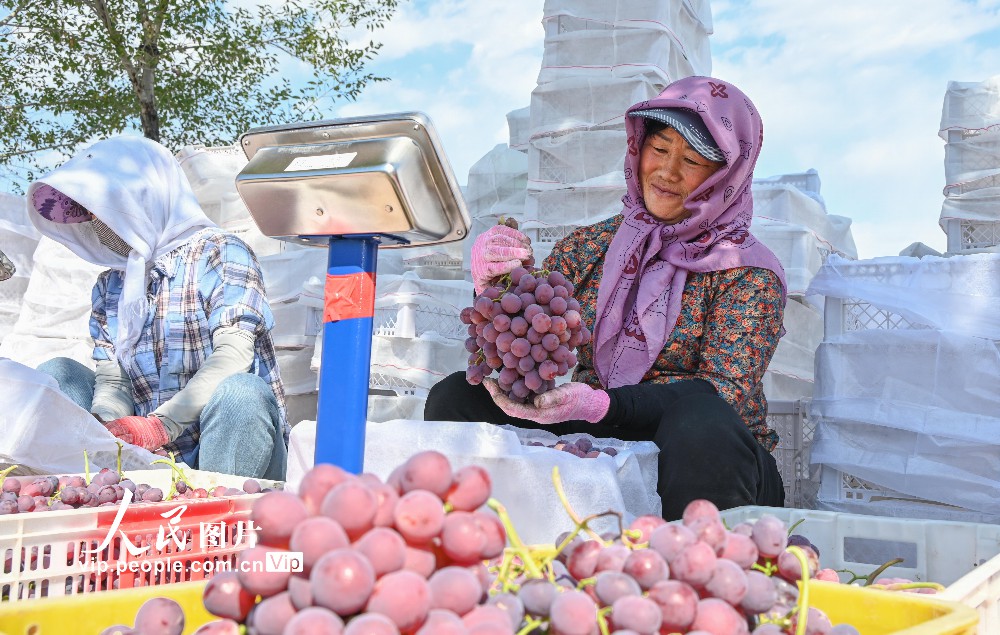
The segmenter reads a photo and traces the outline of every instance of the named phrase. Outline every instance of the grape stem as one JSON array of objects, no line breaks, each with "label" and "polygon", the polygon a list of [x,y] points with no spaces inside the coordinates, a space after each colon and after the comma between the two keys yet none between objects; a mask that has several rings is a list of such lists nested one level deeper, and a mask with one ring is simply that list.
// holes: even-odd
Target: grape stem
[{"label": "grape stem", "polygon": [[8,474],[14,470],[19,467],[16,463],[7,468],[0,470],[0,487],[3,483]]},{"label": "grape stem", "polygon": [[805,635],[806,631],[808,618],[809,566],[804,551],[797,546],[787,547],[787,551],[796,557],[800,565],[801,571],[800,591],[796,607],[798,614],[795,635]]},{"label": "grape stem", "polygon": [[885,570],[894,565],[903,563],[904,559],[900,558],[896,558],[885,563],[880,566],[867,576],[857,577],[853,580],[851,582],[855,581],[857,579],[864,579],[866,583],[862,586],[871,586],[874,582]]},{"label": "grape stem", "polygon": [[569,540],[582,530],[586,531],[595,539],[606,545],[608,544],[596,532],[589,528],[587,522],[594,519],[615,512],[606,512],[602,514],[597,514],[581,521],[569,502],[564,490],[559,472],[558,466],[554,466],[552,472],[552,478],[556,493],[572,521],[576,524],[577,528],[573,534],[566,539]]},{"label": "grape stem", "polygon": [[84,456],[84,473],[85,471],[84,477],[88,486],[91,482],[88,451],[84,450],[83,452]]},{"label": "grape stem", "polygon": [[766,566],[762,566],[757,563],[751,566],[751,569],[759,571],[766,575],[771,576],[777,571],[777,567],[772,560],[768,559],[764,561],[766,562]]},{"label": "grape stem", "polygon": [[609,635],[609,628],[606,616],[612,611],[612,607],[605,607],[597,610],[597,620],[601,635]]},{"label": "grape stem", "polygon": [[533,618],[529,616],[525,616],[526,625],[522,629],[518,631],[516,635],[529,635],[542,626],[544,622],[539,619]]},{"label": "grape stem", "polygon": [[907,583],[897,583],[886,585],[874,584],[870,587],[892,591],[903,591],[913,589],[918,589],[929,588],[941,592],[945,590],[944,586],[940,584],[931,582],[911,582]]},{"label": "grape stem", "polygon": [[169,452],[169,458],[163,459],[157,459],[151,462],[151,464],[164,464],[171,468],[172,472],[170,489],[168,494],[163,500],[168,500],[172,498],[177,494],[176,487],[177,481],[183,481],[190,489],[195,489],[193,484],[187,478],[182,469],[177,466],[173,452]]},{"label": "grape stem", "polygon": [[503,526],[512,545],[512,552],[520,557],[531,578],[541,578],[543,575],[537,564],[531,556],[530,551],[522,541],[517,533],[503,504],[491,497],[486,503],[498,516]]},{"label": "grape stem", "polygon": [[117,448],[117,460],[116,464],[119,477],[120,480],[126,478],[122,469],[122,461],[123,443],[119,440],[116,439]]}]

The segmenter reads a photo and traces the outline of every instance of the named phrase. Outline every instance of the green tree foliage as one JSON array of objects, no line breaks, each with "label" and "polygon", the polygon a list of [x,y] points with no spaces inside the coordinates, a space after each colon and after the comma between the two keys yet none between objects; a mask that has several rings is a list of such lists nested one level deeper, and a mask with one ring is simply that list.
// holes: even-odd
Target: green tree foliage
[{"label": "green tree foliage", "polygon": [[33,179],[38,171],[54,167],[81,146],[113,134],[136,131],[173,149],[190,144],[230,144],[245,130],[257,126],[323,118],[318,103],[355,99],[368,83],[385,79],[365,71],[381,45],[368,38],[391,17],[400,0],[0,0],[0,172],[18,188]]}]

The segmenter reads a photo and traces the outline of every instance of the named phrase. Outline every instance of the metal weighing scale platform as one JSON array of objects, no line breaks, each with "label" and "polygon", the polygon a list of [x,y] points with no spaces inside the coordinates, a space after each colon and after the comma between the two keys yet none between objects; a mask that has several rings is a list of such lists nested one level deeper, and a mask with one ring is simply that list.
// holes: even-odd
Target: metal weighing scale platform
[{"label": "metal weighing scale platform", "polygon": [[323,347],[319,383],[315,463],[332,463],[357,474],[363,470],[364,446],[378,249],[434,245],[465,239],[471,223],[462,195],[429,118],[421,113],[402,113],[257,128],[244,133],[238,140],[249,161],[236,178],[236,188],[261,232],[273,238],[329,249],[324,299]]}]

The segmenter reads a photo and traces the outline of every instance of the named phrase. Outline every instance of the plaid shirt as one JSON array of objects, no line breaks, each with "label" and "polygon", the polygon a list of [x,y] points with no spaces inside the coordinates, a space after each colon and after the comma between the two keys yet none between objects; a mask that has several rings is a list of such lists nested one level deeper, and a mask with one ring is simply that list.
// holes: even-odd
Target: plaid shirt
[{"label": "plaid shirt", "polygon": [[[181,390],[213,351],[211,334],[219,327],[237,327],[253,333],[255,340],[255,356],[249,372],[257,374],[270,384],[277,400],[287,444],[289,429],[286,419],[284,391],[270,334],[274,319],[266,299],[263,279],[257,259],[242,240],[217,228],[208,228],[197,233],[185,244],[157,260],[150,273],[147,291],[150,309],[145,326],[136,345],[135,356],[125,370],[131,379],[136,414],[146,416]],[[101,273],[93,290],[90,330],[95,343],[93,358],[98,361],[115,359],[113,344],[118,327],[117,308],[123,285],[122,272],[111,270]],[[199,443],[200,433],[197,421],[163,448],[185,456]]]}]

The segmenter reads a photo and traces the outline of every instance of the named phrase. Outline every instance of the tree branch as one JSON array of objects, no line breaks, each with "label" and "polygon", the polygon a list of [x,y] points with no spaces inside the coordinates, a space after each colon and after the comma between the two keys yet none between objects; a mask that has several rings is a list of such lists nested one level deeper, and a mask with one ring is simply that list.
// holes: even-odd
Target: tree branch
[{"label": "tree branch", "polygon": [[74,141],[35,148],[26,150],[10,151],[0,153],[0,163],[4,163],[10,159],[18,157],[25,156],[39,152],[53,150],[69,148],[77,144],[75,140]]},{"label": "tree branch", "polygon": [[9,14],[0,20],[0,28],[8,26],[18,26],[11,23],[19,14],[28,9],[35,3],[28,0],[23,5],[14,7]]}]

